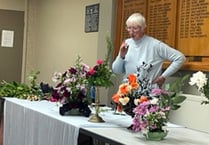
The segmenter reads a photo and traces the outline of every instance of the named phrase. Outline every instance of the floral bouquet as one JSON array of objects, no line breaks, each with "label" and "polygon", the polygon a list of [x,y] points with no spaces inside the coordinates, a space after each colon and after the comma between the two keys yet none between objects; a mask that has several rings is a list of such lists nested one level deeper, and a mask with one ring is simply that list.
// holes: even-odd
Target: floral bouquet
[{"label": "floral bouquet", "polygon": [[195,85],[198,89],[198,90],[205,99],[208,99],[203,101],[202,100],[201,104],[209,104],[209,84],[208,79],[204,73],[200,71],[199,71],[195,73],[194,73],[190,79],[189,85],[190,84],[191,86]]},{"label": "floral bouquet", "polygon": [[186,97],[179,93],[183,85],[185,80],[188,79],[189,75],[186,75],[169,84],[170,87],[166,90],[154,88],[153,89],[152,84],[149,79],[148,75],[152,67],[152,65],[151,64],[147,64],[143,62],[143,64],[137,68],[137,73],[135,74],[129,74],[126,81],[120,85],[118,90],[117,93],[112,96],[112,101],[113,103],[116,107],[116,114],[120,114],[123,110],[124,111],[129,115],[133,117],[135,113],[133,111],[134,108],[141,103],[145,101],[149,100],[153,98],[153,94],[155,97],[158,93],[159,103],[161,103],[164,107],[165,105],[170,106],[171,110],[176,110],[181,107],[180,106],[179,104],[183,102],[186,98]]},{"label": "floral bouquet", "polygon": [[169,112],[170,108],[170,106],[161,106],[161,104],[158,98],[154,98],[152,99],[141,103],[132,111],[136,114],[135,115],[133,119],[133,130],[138,131],[142,131],[140,130],[147,131],[163,131],[167,128],[163,128],[165,127],[168,120],[167,113]]},{"label": "floral bouquet", "polygon": [[132,124],[129,128],[136,132],[141,131],[146,138],[146,139],[151,140],[161,140],[165,137],[166,137],[168,132],[167,127],[167,123],[169,119],[169,114],[170,110],[175,110],[179,108],[178,104],[185,100],[185,96],[180,96],[162,89],[157,88],[153,88],[150,94],[151,98],[147,100],[139,103],[139,105],[133,109],[134,115],[133,119]]},{"label": "floral bouquet", "polygon": [[134,119],[133,117],[132,129],[137,132],[140,131],[147,137],[145,138],[149,138],[148,134],[151,132],[153,132],[162,134],[164,135],[157,139],[159,139],[160,140],[167,135],[167,130],[166,125],[168,121],[168,114],[170,110],[170,106],[168,105],[162,106],[162,105],[157,97],[156,98],[154,97],[153,99],[140,103],[133,111],[135,114]]},{"label": "floral bouquet", "polygon": [[90,69],[87,74],[86,77],[89,85],[92,86],[108,87],[112,85],[113,84],[111,80],[111,78],[113,74],[111,70],[109,68],[107,61],[100,59],[98,59],[96,65],[91,68]]},{"label": "floral bouquet", "polygon": [[144,63],[139,67],[137,69],[137,73],[135,74],[129,74],[126,81],[119,86],[117,93],[112,96],[112,100],[113,102],[116,106],[116,114],[119,114],[123,112],[121,111],[125,111],[125,112],[133,117],[134,116],[133,109],[134,108],[140,103],[148,100],[150,97],[151,88],[151,84],[148,78],[148,74],[152,66],[153,65],[148,65]]},{"label": "floral bouquet", "polygon": [[111,57],[112,49],[112,43],[109,37],[106,37],[107,48],[107,52],[106,56],[104,60],[100,59],[97,60],[96,65],[91,68],[87,74],[87,78],[89,86],[93,86],[106,87],[106,88],[112,85],[113,85],[111,79],[114,75],[112,71],[109,66],[109,62]]},{"label": "floral bouquet", "polygon": [[[96,65],[91,68],[87,74],[88,85],[92,88],[91,94],[93,94],[92,100],[96,100],[94,101],[95,109],[95,114],[91,116],[92,117],[88,120],[91,122],[104,122],[104,120],[99,116],[100,96],[99,91],[101,86],[107,88],[112,85],[113,85],[112,80],[111,80],[114,75],[112,71],[109,66],[109,63],[112,50],[112,45],[111,41],[109,37],[106,37],[107,47],[107,54],[105,59],[104,60],[100,59],[98,59]],[[94,95],[95,94],[97,95]]]},{"label": "floral bouquet", "polygon": [[60,107],[60,115],[64,115],[69,111],[76,109],[78,109],[78,112],[87,117],[90,115],[91,111],[88,106],[90,102],[88,95],[88,82],[86,77],[89,71],[89,67],[81,62],[81,58],[79,56],[76,61],[76,62],[75,66],[71,67],[63,73],[56,72],[53,77],[53,81],[57,83],[57,84],[52,93],[52,96],[51,100],[54,101],[59,101],[64,106]]}]

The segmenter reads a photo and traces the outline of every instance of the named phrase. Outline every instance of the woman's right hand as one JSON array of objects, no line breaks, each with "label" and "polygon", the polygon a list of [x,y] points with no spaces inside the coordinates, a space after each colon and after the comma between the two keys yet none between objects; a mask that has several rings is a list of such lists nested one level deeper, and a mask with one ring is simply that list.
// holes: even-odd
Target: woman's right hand
[{"label": "woman's right hand", "polygon": [[129,47],[127,43],[123,42],[120,47],[120,57],[124,59],[126,54],[128,50],[128,46]]}]

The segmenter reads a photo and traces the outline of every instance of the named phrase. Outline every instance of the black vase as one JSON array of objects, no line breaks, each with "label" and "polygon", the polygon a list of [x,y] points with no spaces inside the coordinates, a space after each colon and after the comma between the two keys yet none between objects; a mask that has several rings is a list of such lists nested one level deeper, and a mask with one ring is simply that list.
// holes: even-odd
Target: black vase
[{"label": "black vase", "polygon": [[123,107],[123,111],[127,114],[131,116],[133,118],[135,114],[134,114],[133,110],[136,106],[134,103],[134,98],[130,98],[130,101],[124,106]]},{"label": "black vase", "polygon": [[78,107],[70,107],[73,106],[69,103],[63,104],[64,105],[60,107],[59,110],[60,115],[64,116],[65,115],[82,115],[86,117],[89,117],[91,113],[91,111],[88,106],[87,104],[80,102],[82,103],[78,103],[77,106]]}]

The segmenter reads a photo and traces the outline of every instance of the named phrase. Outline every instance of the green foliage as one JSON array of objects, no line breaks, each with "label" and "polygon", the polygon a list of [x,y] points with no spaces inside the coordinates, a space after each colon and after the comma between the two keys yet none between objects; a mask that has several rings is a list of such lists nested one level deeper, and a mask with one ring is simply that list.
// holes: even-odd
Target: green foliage
[{"label": "green foliage", "polygon": [[184,100],[185,102],[186,97],[177,93],[172,93],[174,94],[170,96],[170,102],[171,110],[176,110],[180,108],[181,106],[180,105]]},{"label": "green foliage", "polygon": [[108,36],[106,36],[106,41],[107,49],[107,53],[105,58],[105,62],[108,63],[109,63],[111,56],[113,48],[112,42],[110,37]]},{"label": "green foliage", "polygon": [[9,83],[5,81],[2,81],[0,85],[0,96],[3,97],[11,97],[24,98],[28,96],[29,93],[30,95],[30,89],[28,85],[19,83],[12,81],[14,82]]},{"label": "green foliage", "polygon": [[29,74],[28,79],[30,83],[30,85],[29,85],[22,83],[14,82],[16,81],[10,82],[2,81],[0,84],[0,97],[14,97],[22,99],[36,100],[40,100],[43,96],[43,93],[39,85],[36,84],[37,75],[41,72],[38,71],[31,71],[30,76]]},{"label": "green foliage", "polygon": [[185,75],[185,76],[178,78],[174,81],[175,82],[170,83],[170,87],[169,87],[168,91],[171,92],[168,98],[167,98],[171,108],[171,110],[176,110],[180,108],[181,107],[180,104],[185,101],[186,97],[183,95],[179,93],[181,92],[183,85],[184,87],[184,82],[191,76],[189,75]]},{"label": "green foliage", "polygon": [[189,79],[190,75],[188,74],[182,77],[177,78],[175,81],[169,84],[169,88],[168,91],[173,92],[179,93],[184,85],[184,82]]},{"label": "green foliage", "polygon": [[203,88],[203,92],[205,96],[204,97],[208,100],[206,101],[202,101],[201,104],[209,104],[209,81],[207,81],[207,83]]},{"label": "green foliage", "polygon": [[108,87],[112,85],[113,83],[111,81],[112,72],[109,68],[106,63],[100,63],[102,64],[98,64],[93,67],[93,69],[94,73],[88,77],[87,78],[90,85],[91,86],[99,86]]}]

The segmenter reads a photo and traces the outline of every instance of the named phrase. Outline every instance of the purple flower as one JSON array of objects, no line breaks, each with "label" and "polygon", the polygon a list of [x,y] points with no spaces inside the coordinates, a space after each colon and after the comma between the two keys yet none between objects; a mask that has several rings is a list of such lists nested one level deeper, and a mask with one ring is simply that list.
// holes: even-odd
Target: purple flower
[{"label": "purple flower", "polygon": [[76,68],[72,67],[69,69],[69,72],[72,74],[76,74],[77,72]]},{"label": "purple flower", "polygon": [[168,92],[164,90],[158,88],[154,88],[154,90],[153,88],[151,93],[155,96],[164,95],[168,95]]},{"label": "purple flower", "polygon": [[158,130],[162,130],[162,127],[165,126],[166,123],[168,119],[167,120],[166,112],[169,112],[170,108],[169,106],[167,107],[160,107],[159,102],[155,103],[157,104],[153,104],[152,105],[151,100],[144,102],[139,104],[135,109],[134,107],[133,113],[134,111],[135,115],[133,119],[132,125],[132,129],[137,132],[138,131],[145,130],[149,131]]}]

